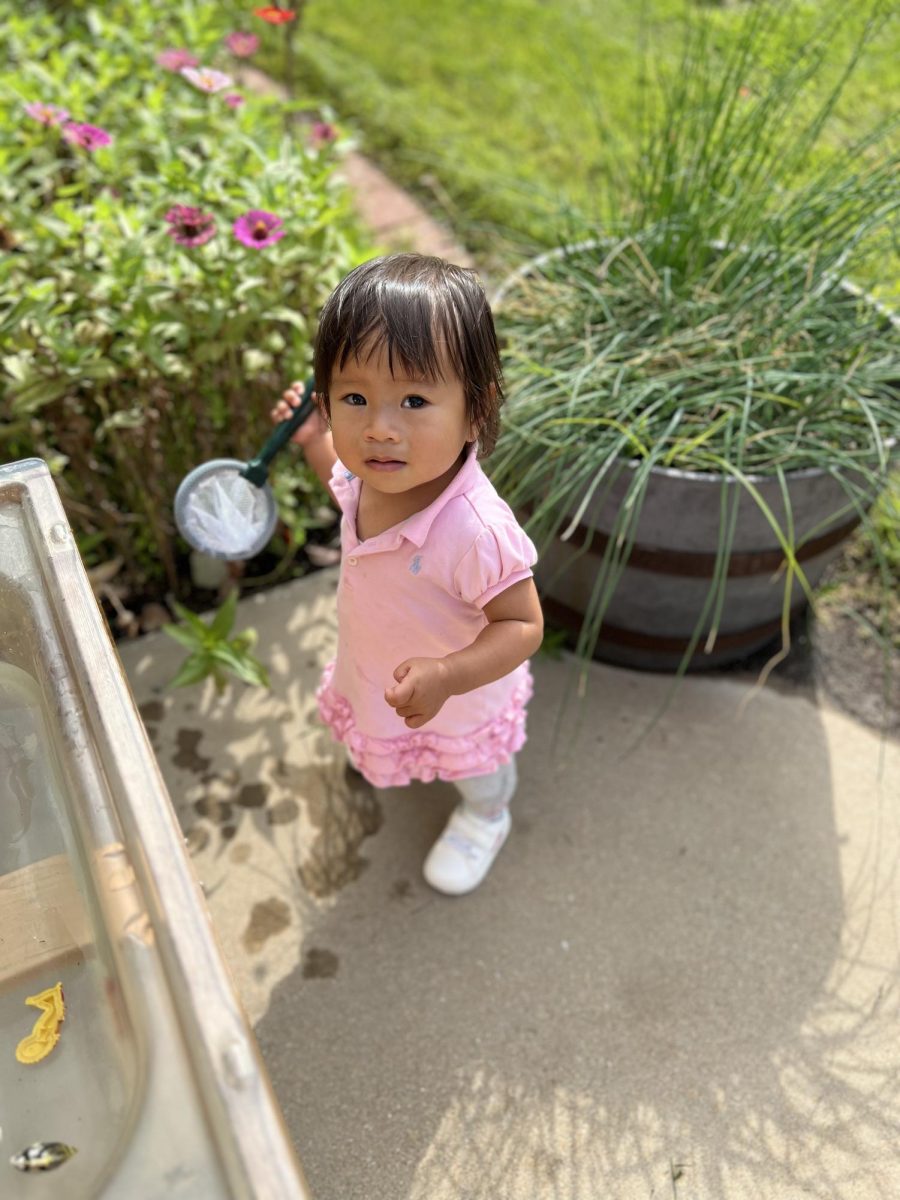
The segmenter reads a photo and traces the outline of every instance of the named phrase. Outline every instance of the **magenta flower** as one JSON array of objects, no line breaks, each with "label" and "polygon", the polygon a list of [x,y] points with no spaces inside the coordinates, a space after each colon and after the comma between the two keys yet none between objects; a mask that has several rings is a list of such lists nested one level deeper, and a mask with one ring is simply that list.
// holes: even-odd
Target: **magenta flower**
[{"label": "magenta flower", "polygon": [[235,220],[233,227],[234,236],[244,245],[256,248],[262,248],[273,244],[286,234],[281,219],[275,214],[259,210],[252,210]]},{"label": "magenta flower", "polygon": [[215,93],[232,86],[234,81],[231,77],[224,73],[211,68],[202,68],[185,67],[180,72],[193,86],[208,93]]},{"label": "magenta flower", "polygon": [[212,213],[208,213],[197,207],[176,205],[167,212],[164,218],[170,225],[168,233],[179,245],[194,246],[203,245],[213,237],[216,231],[215,220]]},{"label": "magenta flower", "polygon": [[69,111],[56,105],[39,102],[30,102],[24,106],[25,112],[34,119],[47,126],[56,126],[62,124],[69,116]]},{"label": "magenta flower", "polygon": [[72,144],[90,151],[112,144],[112,137],[108,132],[101,128],[85,123],[70,122],[62,129],[62,135],[64,139]]},{"label": "magenta flower", "polygon": [[336,140],[338,136],[338,132],[335,126],[327,122],[314,122],[310,128],[309,137],[311,145],[316,148],[332,142]]},{"label": "magenta flower", "polygon": [[257,35],[249,32],[236,31],[230,34],[224,39],[227,47],[235,56],[243,58],[252,56],[259,48],[260,40]]},{"label": "magenta flower", "polygon": [[186,67],[195,67],[199,65],[200,59],[185,49],[167,49],[156,56],[156,65],[173,72],[179,72]]},{"label": "magenta flower", "polygon": [[224,101],[227,106],[232,109],[237,109],[245,103],[245,99],[241,94],[235,93],[229,93],[224,96]]}]

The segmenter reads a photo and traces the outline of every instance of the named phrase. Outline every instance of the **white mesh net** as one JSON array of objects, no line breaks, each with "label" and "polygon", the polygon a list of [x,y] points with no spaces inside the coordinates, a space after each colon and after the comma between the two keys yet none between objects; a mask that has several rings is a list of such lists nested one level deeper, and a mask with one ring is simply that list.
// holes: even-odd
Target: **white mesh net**
[{"label": "white mesh net", "polygon": [[274,507],[268,488],[255,486],[240,475],[238,467],[224,466],[207,473],[189,488],[178,515],[179,526],[186,539],[198,549],[220,557],[240,558],[258,551],[271,535],[274,513]]}]

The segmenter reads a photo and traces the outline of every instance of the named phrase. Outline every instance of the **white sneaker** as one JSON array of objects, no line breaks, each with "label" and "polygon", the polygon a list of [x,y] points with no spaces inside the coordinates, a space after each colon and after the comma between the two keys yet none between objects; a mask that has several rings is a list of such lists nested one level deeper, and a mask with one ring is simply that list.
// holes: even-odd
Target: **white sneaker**
[{"label": "white sneaker", "polygon": [[436,890],[449,895],[461,895],[473,890],[482,882],[510,832],[511,820],[508,809],[504,809],[501,818],[489,820],[473,815],[462,803],[453,812],[442,834],[429,853],[423,866],[425,880]]}]

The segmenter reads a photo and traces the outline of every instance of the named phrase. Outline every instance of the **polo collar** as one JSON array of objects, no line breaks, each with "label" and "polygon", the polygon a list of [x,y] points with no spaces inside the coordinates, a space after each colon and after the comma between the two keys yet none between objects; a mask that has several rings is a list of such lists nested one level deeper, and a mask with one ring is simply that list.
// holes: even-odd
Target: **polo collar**
[{"label": "polo collar", "polygon": [[466,456],[460,469],[441,494],[427,507],[365,542],[359,542],[356,536],[356,522],[362,481],[348,470],[343,469],[342,486],[336,496],[342,510],[348,518],[358,547],[376,551],[396,548],[404,537],[421,549],[437,516],[452,498],[469,490],[472,486],[481,470],[477,458],[477,443],[467,443]]},{"label": "polo collar", "polygon": [[395,529],[420,549],[424,543],[435,519],[451,499],[469,490],[474,482],[480,470],[477,458],[477,443],[467,443],[466,457],[458,472],[439,496],[428,506],[399,524]]}]

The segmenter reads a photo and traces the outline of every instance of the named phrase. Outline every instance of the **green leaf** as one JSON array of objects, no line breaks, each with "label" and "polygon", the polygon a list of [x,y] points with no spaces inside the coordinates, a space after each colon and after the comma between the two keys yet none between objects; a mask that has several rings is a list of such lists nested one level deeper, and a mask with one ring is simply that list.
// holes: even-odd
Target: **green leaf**
[{"label": "green leaf", "polygon": [[198,634],[205,640],[209,632],[209,627],[194,613],[183,605],[177,602],[173,602],[173,607],[177,615],[184,621]]},{"label": "green leaf", "polygon": [[98,425],[95,436],[101,441],[109,430],[120,429],[133,429],[142,427],[146,420],[146,413],[141,405],[137,405],[130,409],[119,411],[112,414]]},{"label": "green leaf", "polygon": [[236,670],[241,666],[245,659],[247,653],[239,653],[227,642],[221,642],[210,649],[210,653],[215,659],[228,667],[229,669]]},{"label": "green leaf", "polygon": [[216,614],[209,629],[215,640],[226,639],[233,626],[236,615],[238,596],[238,589],[234,588],[228,595]]},{"label": "green leaf", "polygon": [[214,664],[208,655],[195,654],[189,657],[182,665],[176,675],[167,686],[171,688],[177,688],[187,686],[202,681],[214,670]]},{"label": "green leaf", "polygon": [[202,644],[197,634],[194,630],[184,628],[174,624],[170,623],[162,626],[163,632],[177,642],[191,649],[197,649]]},{"label": "green leaf", "polygon": [[270,683],[266,669],[261,662],[250,655],[239,660],[230,668],[234,674],[244,681],[254,686],[269,687]]},{"label": "green leaf", "polygon": [[304,334],[308,331],[308,325],[302,314],[286,307],[282,306],[274,309],[270,310],[265,314],[268,320],[274,321],[285,322],[292,325]]},{"label": "green leaf", "polygon": [[258,276],[245,279],[235,290],[235,298],[241,298],[249,292],[266,286],[267,280],[263,277]]},{"label": "green leaf", "polygon": [[229,644],[222,644],[215,647],[211,652],[212,657],[225,666],[233,673],[247,682],[260,686],[269,686],[268,678],[265,667],[253,656],[247,653],[237,653]]}]

